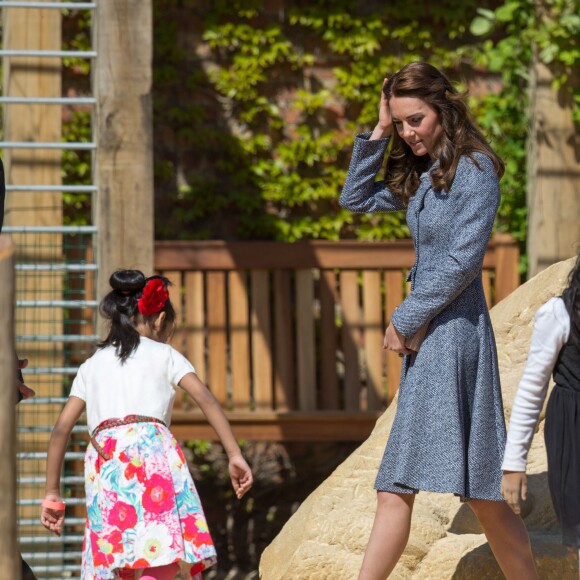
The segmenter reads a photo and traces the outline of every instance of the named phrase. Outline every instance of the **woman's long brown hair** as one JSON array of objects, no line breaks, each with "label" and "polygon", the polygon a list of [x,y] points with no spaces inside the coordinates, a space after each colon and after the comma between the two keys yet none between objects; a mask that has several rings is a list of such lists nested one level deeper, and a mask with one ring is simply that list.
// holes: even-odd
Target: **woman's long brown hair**
[{"label": "woman's long brown hair", "polygon": [[[390,77],[383,90],[388,100],[392,97],[411,97],[421,99],[435,110],[443,129],[436,145],[435,157],[439,160],[439,165],[431,171],[431,181],[434,189],[449,191],[453,182],[461,155],[469,155],[477,165],[472,153],[480,151],[492,160],[496,172],[500,178],[504,172],[504,164],[490,146],[485,138],[470,118],[464,95],[459,93],[445,76],[436,67],[424,62],[414,62],[407,65]],[[402,197],[406,203],[418,188],[421,173],[428,169],[429,155],[418,157],[413,154],[410,148],[394,129],[391,147],[386,166],[386,184],[392,191]]]}]

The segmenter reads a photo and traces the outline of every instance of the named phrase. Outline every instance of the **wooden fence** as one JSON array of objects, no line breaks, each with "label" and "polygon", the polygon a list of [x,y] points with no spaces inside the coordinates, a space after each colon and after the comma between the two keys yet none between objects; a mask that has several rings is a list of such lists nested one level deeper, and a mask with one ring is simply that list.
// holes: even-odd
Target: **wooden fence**
[{"label": "wooden fence", "polygon": [[[361,439],[367,436],[378,415],[391,402],[398,386],[401,362],[395,353],[382,351],[383,335],[391,314],[409,290],[405,277],[415,258],[412,241],[383,242],[319,241],[290,244],[272,242],[166,241],[155,243],[155,267],[172,281],[171,297],[177,311],[178,327],[172,343],[193,362],[197,371],[226,410],[239,437],[255,439]],[[498,235],[490,242],[484,263],[483,284],[489,306],[503,298],[518,286],[518,247],[510,236]],[[214,434],[188,399],[177,400],[172,425],[179,437],[214,438]]]}]

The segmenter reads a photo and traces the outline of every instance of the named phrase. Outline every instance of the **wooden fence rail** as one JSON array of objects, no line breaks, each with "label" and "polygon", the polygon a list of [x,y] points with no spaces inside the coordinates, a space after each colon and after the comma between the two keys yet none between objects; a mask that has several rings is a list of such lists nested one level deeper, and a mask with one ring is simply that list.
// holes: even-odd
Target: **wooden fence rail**
[{"label": "wooden fence rail", "polygon": [[[164,241],[155,245],[155,267],[172,281],[171,297],[177,311],[179,325],[172,343],[193,362],[197,371],[235,422],[244,426],[244,437],[267,438],[281,434],[283,438],[337,437],[336,429],[345,428],[344,439],[362,438],[376,417],[391,401],[398,386],[401,362],[396,354],[382,351],[383,335],[391,314],[409,290],[405,275],[415,259],[412,241],[383,242],[319,241],[290,244],[272,242]],[[484,263],[483,285],[490,307],[519,285],[517,244],[509,236],[498,235],[490,242]],[[186,400],[179,400],[174,411],[174,427],[181,435],[189,436],[203,428],[198,414]]]}]

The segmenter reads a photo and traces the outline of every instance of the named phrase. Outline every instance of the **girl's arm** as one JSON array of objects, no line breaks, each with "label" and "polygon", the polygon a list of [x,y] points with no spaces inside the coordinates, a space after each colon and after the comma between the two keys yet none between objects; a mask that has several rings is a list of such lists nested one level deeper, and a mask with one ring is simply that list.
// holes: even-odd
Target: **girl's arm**
[{"label": "girl's arm", "polygon": [[189,372],[182,378],[179,384],[196,402],[217,434],[228,456],[230,475],[236,495],[239,500],[251,487],[253,482],[252,471],[244,459],[232,431],[229,423],[220,405],[213,395],[195,373]]},{"label": "girl's arm", "polygon": [[[79,398],[71,396],[62,411],[51,434],[48,451],[45,493],[45,499],[51,501],[61,501],[60,486],[60,479],[64,457],[69,437],[73,427],[77,422],[85,407],[85,402]],[[65,510],[42,507],[41,522],[46,528],[60,536]]]},{"label": "girl's arm", "polygon": [[502,469],[504,473],[502,480],[502,494],[515,513],[520,513],[520,497],[526,500],[527,488],[525,473],[528,453],[545,399],[550,377],[562,347],[566,343],[569,333],[569,318],[563,300],[554,297],[541,307],[536,314],[526,368],[518,386],[512,409]]}]

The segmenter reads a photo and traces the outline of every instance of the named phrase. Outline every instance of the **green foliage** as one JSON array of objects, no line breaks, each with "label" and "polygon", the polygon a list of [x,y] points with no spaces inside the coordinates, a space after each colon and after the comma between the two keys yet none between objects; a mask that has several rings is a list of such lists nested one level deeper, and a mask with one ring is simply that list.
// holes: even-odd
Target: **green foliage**
[{"label": "green foliage", "polygon": [[[522,251],[526,236],[526,224],[527,212],[524,186],[526,178],[525,172],[527,127],[529,123],[528,90],[530,66],[534,58],[547,65],[553,74],[553,88],[572,103],[572,114],[575,121],[580,121],[580,87],[574,77],[580,63],[580,18],[577,0],[544,0],[538,4],[524,0],[507,0],[494,10],[478,8],[478,14],[471,24],[471,31],[474,35],[486,37],[473,55],[475,63],[501,75],[502,87],[500,94],[489,96],[476,106],[480,123],[491,134],[497,150],[506,163],[506,174],[503,181],[502,202],[499,213],[499,228],[510,233],[521,242]],[[521,269],[526,270],[526,256],[522,253]]]},{"label": "green foliage", "polygon": [[[479,14],[471,23],[471,33],[480,36],[486,36],[493,32],[500,34],[499,40],[493,41],[489,39],[484,42],[478,59],[480,63],[492,70],[501,73],[506,86],[516,78],[527,81],[530,62],[534,56],[549,67],[554,76],[553,87],[571,98],[573,105],[573,115],[576,122],[580,121],[580,87],[576,77],[580,61],[580,16],[578,0],[545,0],[535,3],[525,0],[507,0],[495,10],[478,9]],[[519,99],[521,104],[525,96],[522,92]],[[512,95],[518,100],[518,94]]]},{"label": "green foliage", "polygon": [[[87,10],[73,11],[66,9],[63,12],[63,16],[68,27],[65,31],[63,42],[63,50],[89,51],[92,49],[90,32],[91,26],[91,11]],[[65,58],[62,65],[67,68],[72,69],[78,74],[88,75],[90,71],[90,60],[81,58]]]},{"label": "green foliage", "polygon": [[[92,184],[91,165],[91,151],[73,150],[63,150],[62,157],[62,179],[64,185],[88,185]],[[91,223],[90,195],[82,193],[71,192],[73,193],[63,192],[63,206],[64,212],[63,221],[64,225],[86,225]],[[91,117],[89,112],[74,111],[68,120],[63,122],[63,142],[90,142],[92,138],[91,129]]]},{"label": "green foliage", "polygon": [[[91,10],[72,11],[63,9],[63,50],[71,50],[86,51],[91,50],[90,30],[91,26]],[[92,181],[92,164],[90,151],[74,150],[62,150],[62,181],[64,185],[90,185]],[[68,109],[62,124],[62,139],[66,142],[92,142],[91,120],[91,114],[87,109]],[[86,225],[91,223],[91,198],[89,194],[73,192],[63,192],[63,224],[68,225]],[[78,58],[63,59],[63,82],[65,93],[70,86],[74,94],[89,92],[90,60]]]},{"label": "green foliage", "polygon": [[[345,0],[320,0],[293,3],[275,17],[257,0],[219,1],[197,15],[208,51],[204,52],[205,67],[176,49],[175,39],[188,35],[172,17],[156,19],[156,88],[162,75],[170,87],[155,94],[156,127],[166,124],[166,119],[181,119],[171,134],[205,170],[197,171],[176,153],[174,160],[157,154],[157,189],[165,193],[156,200],[162,215],[172,216],[157,227],[159,237],[217,237],[294,240],[309,238],[393,239],[409,236],[403,214],[355,215],[338,207],[337,199],[345,177],[354,134],[371,129],[376,121],[379,93],[384,77],[413,60],[428,60],[458,81],[475,77],[472,64],[503,77],[503,88],[469,100],[475,117],[506,165],[497,228],[510,232],[524,244],[526,233],[526,128],[525,77],[531,57],[530,43],[522,41],[518,29],[530,29],[529,12],[510,5],[482,4],[457,0],[440,5],[371,2],[365,5]],[[180,83],[191,87],[192,96],[204,92],[215,95],[214,107],[204,107],[199,99],[176,99]],[[473,34],[492,30],[501,49],[485,38],[477,47]],[[160,15],[176,7],[175,0],[157,0],[155,7]],[[185,229],[174,228],[175,222],[193,226]],[[176,173],[183,178],[171,185]],[[216,109],[224,112],[216,119]]]},{"label": "green foliage", "polygon": [[[419,3],[401,6],[397,3],[372,2],[369,6],[344,0],[318,0],[290,5],[283,18],[272,18],[261,1],[214,2],[211,9],[197,15],[203,20],[203,39],[209,46],[211,66],[197,72],[196,81],[217,94],[219,103],[226,103],[225,123],[209,118],[211,110],[200,108],[189,134],[179,132],[180,147],[195,151],[195,156],[210,159],[213,167],[202,176],[191,172],[173,197],[179,204],[170,208],[166,198],[162,212],[170,211],[176,220],[191,219],[195,227],[186,232],[187,237],[219,236],[228,222],[226,236],[258,239],[269,238],[291,241],[308,238],[394,239],[409,236],[403,214],[355,216],[339,207],[337,201],[345,176],[354,135],[359,131],[371,129],[376,120],[380,90],[384,77],[412,60],[426,59],[445,70],[453,77],[473,53],[473,38],[465,25],[477,15],[475,2],[451,1],[443,6]],[[509,192],[502,207],[502,228],[525,231],[520,203],[524,199],[523,122],[499,119],[509,106],[508,102],[500,110],[484,100],[475,104],[484,120],[484,128],[497,137],[495,146],[513,156],[503,189]],[[180,29],[173,18],[165,18],[156,26],[156,86],[164,68],[191,70],[172,49]],[[155,98],[156,124],[171,116],[164,95],[172,93],[172,105],[189,111],[195,104],[178,104],[170,88]],[[328,67],[333,62],[333,78],[318,77],[316,67]],[[175,238],[175,227],[159,225],[158,234]],[[166,163],[160,184],[179,168],[174,164]],[[157,0],[155,9],[162,13],[174,2]],[[219,223],[212,219],[212,212],[219,212]]]},{"label": "green foliage", "polygon": [[[260,0],[216,0],[203,7],[199,0],[155,0],[154,5],[154,105],[157,236],[163,238],[229,238],[297,240],[307,238],[393,239],[409,236],[402,214],[356,216],[338,207],[337,199],[346,174],[353,137],[357,132],[371,129],[376,121],[379,93],[384,77],[413,60],[427,60],[442,69],[462,87],[474,76],[473,65],[502,79],[501,89],[469,100],[475,118],[507,165],[497,226],[524,242],[526,233],[525,185],[528,69],[534,50],[555,72],[555,86],[571,94],[576,103],[575,114],[578,119],[579,94],[571,82],[571,73],[578,64],[579,19],[573,0],[545,0],[538,10],[528,0],[491,1],[484,5],[473,0],[454,0],[444,3],[390,3],[375,1],[323,0],[289,3],[284,10],[272,14]],[[83,183],[88,163],[72,152],[64,165],[65,179]],[[85,16],[78,33],[68,35],[67,47],[89,48]],[[72,139],[81,140],[88,120],[75,115],[67,128]],[[78,73],[80,62],[67,64]]]}]

